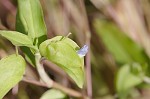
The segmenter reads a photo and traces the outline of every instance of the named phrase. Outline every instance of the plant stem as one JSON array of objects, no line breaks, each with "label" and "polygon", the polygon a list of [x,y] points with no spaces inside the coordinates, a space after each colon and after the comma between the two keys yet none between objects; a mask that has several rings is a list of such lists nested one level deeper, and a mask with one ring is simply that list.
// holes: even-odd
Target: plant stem
[{"label": "plant stem", "polygon": [[18,55],[18,47],[16,46],[15,45],[16,55]]},{"label": "plant stem", "polygon": [[[54,88],[60,90],[65,93],[72,96],[77,97],[83,97],[83,96],[80,92],[74,90],[63,86],[54,81],[53,80],[53,84],[52,88]],[[32,84],[39,86],[45,87],[49,88],[49,86],[47,86],[47,84],[37,81],[31,79],[25,78],[23,78],[22,81]],[[84,97],[88,97],[86,96],[84,96]]]},{"label": "plant stem", "polygon": [[63,86],[55,82],[53,84],[53,88],[60,90],[64,92],[69,95],[76,97],[82,97],[83,95],[79,92],[69,88]]},{"label": "plant stem", "polygon": [[44,87],[48,87],[46,84],[41,82],[30,79],[26,78],[25,76],[22,80],[22,81],[35,85]]},{"label": "plant stem", "polygon": [[84,19],[86,29],[84,30],[86,30],[85,33],[85,42],[87,46],[88,44],[89,50],[85,58],[86,62],[85,60],[86,66],[86,75],[87,89],[87,94],[90,98],[91,99],[92,99],[92,82],[91,67],[91,60],[90,62],[91,58],[90,53],[90,48],[91,34],[90,28],[88,24],[89,24],[88,19],[87,13],[85,7],[86,9],[85,5],[84,0],[79,0],[80,8],[81,6],[81,10],[83,13],[83,17],[84,15],[85,21]]},{"label": "plant stem", "polygon": [[42,66],[40,62],[41,56],[39,52],[35,54],[35,57],[36,67],[40,77],[43,82],[46,83],[46,84],[49,88],[52,87],[53,83],[53,79],[52,81],[46,73],[43,66]]},{"label": "plant stem", "polygon": [[18,85],[19,87],[18,83],[16,86],[12,88],[12,94],[11,99],[16,99],[18,92]]},{"label": "plant stem", "polygon": [[67,93],[69,95],[80,98],[83,97],[85,98],[83,99],[87,99],[87,96],[83,96],[82,93],[79,92],[69,88],[63,86],[54,81],[50,78],[49,77],[46,73],[43,66],[40,62],[41,56],[39,52],[35,54],[36,67],[38,72],[41,79],[45,84],[46,85],[42,85],[44,84],[36,81],[33,81],[25,79],[23,79],[24,81],[34,84],[50,88],[52,87],[53,88],[58,89],[64,92],[65,93]]}]

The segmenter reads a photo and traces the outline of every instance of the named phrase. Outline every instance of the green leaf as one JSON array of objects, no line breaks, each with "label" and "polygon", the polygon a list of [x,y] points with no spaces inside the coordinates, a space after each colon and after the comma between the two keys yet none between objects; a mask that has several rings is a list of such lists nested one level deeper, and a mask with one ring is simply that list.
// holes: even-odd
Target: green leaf
[{"label": "green leaf", "polygon": [[42,55],[48,59],[49,60],[56,64],[62,68],[76,83],[80,88],[82,88],[84,83],[84,65],[83,58],[80,58],[77,53],[75,49],[77,45],[70,45],[71,43],[70,41],[69,45],[67,41],[64,41],[65,39],[58,41],[53,41],[49,42],[49,45],[47,42],[43,42],[40,46],[39,48],[40,50],[41,55]]},{"label": "green leaf", "polygon": [[28,36],[23,34],[19,32],[13,31],[9,31],[1,30],[0,32],[0,36],[1,35],[6,38],[10,41],[11,41],[13,45],[18,46],[24,46],[33,47],[34,49],[32,41]]},{"label": "green leaf", "polygon": [[139,84],[142,83],[143,79],[141,78],[143,77],[138,74],[137,75],[133,73],[132,73],[131,69],[131,65],[125,65],[123,66],[119,69],[119,70],[117,74],[116,81],[116,87],[117,91],[119,94],[120,95],[125,96],[128,92],[130,89]]},{"label": "green leaf", "polygon": [[49,89],[51,90],[46,91],[41,97],[40,99],[64,99],[66,96],[64,93],[58,90],[54,89]]},{"label": "green leaf", "polygon": [[21,46],[23,47],[20,47],[23,52],[24,52],[25,58],[27,61],[28,63],[29,61],[30,65],[34,66],[33,67],[37,66],[35,64],[35,56],[34,55],[28,47]]},{"label": "green leaf", "polygon": [[36,41],[34,40],[38,39],[38,45],[45,40],[46,40],[46,36],[47,32],[43,17],[43,14],[41,6],[39,0],[18,0],[18,10],[16,22],[16,30],[23,33],[28,35],[31,39],[32,37],[32,41]]},{"label": "green leaf", "polygon": [[[39,0],[18,0],[18,8],[16,20],[16,30],[27,35],[31,38],[35,45],[39,45],[42,42],[46,40],[47,36],[46,37],[47,33],[46,27],[44,21],[42,9],[40,4]],[[30,50],[30,49],[26,47],[22,47],[21,50],[23,50],[24,53],[28,62],[32,64],[33,67],[35,63],[35,61],[34,63],[35,59],[35,58],[33,54]],[[37,41],[38,39],[38,43]]]},{"label": "green leaf", "polygon": [[51,38],[53,39],[49,39],[43,42],[41,45],[43,48],[42,50],[41,48],[41,52],[42,52],[46,49],[47,45],[48,45],[52,42],[55,42],[60,41],[65,43],[71,46],[72,48],[73,46],[73,49],[77,51],[77,50],[81,49],[80,48],[74,41],[69,38],[67,38],[63,36],[57,36],[55,37]]},{"label": "green leaf", "polygon": [[2,99],[7,92],[19,82],[22,78],[25,71],[25,68],[26,64],[24,58],[20,55],[12,54],[14,55],[11,55],[0,60],[0,99]]},{"label": "green leaf", "polygon": [[81,49],[80,48],[74,41],[69,38],[67,38],[63,36],[57,36],[51,39],[45,40],[40,46],[41,50],[40,48],[41,52],[45,52],[41,54],[45,55],[43,56],[46,56],[45,50],[50,43],[60,41],[65,43],[73,47],[73,49],[77,51],[77,50]]},{"label": "green leaf", "polygon": [[101,38],[106,47],[111,54],[113,55],[117,62],[123,64],[135,62],[143,63],[143,64],[148,62],[150,61],[142,48],[142,47],[137,44],[121,31],[116,25],[110,22],[99,20],[95,20],[94,25],[95,28],[98,34]]}]

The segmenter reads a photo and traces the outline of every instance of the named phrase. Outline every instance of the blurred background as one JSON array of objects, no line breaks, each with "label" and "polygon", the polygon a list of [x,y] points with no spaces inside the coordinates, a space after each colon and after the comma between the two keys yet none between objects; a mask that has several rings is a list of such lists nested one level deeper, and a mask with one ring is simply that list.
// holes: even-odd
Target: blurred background
[{"label": "blurred background", "polygon": [[[134,63],[139,64],[147,64],[148,68],[145,70],[149,70],[150,58],[150,0],[40,0],[43,10],[44,14],[45,22],[47,26],[48,33],[48,38],[51,38],[57,35],[62,35],[64,36],[71,32],[70,38],[77,42],[80,47],[86,44],[90,47],[89,52],[85,58],[85,69],[87,78],[85,86],[82,92],[88,95],[93,97],[93,99],[117,99],[118,96],[116,86],[116,82],[117,75],[124,75],[120,73],[116,74],[124,64],[130,64]],[[15,26],[17,7],[17,0],[0,0],[0,29],[11,30],[15,30]],[[37,99],[48,89],[23,82],[21,81],[18,95],[18,99]],[[44,63],[48,74],[54,79],[65,86],[68,86],[80,91],[75,84],[68,80],[66,74],[55,65],[46,61]],[[149,99],[150,95],[150,86],[142,87],[137,86],[129,90],[129,95],[128,93],[127,99]],[[14,47],[11,43],[4,38],[0,37],[0,58],[1,58],[15,52]],[[34,79],[38,79],[35,69],[29,64],[26,71],[26,75]],[[123,82],[132,82],[133,79],[127,79],[129,77],[121,76]],[[5,99],[10,99],[11,93],[8,93]]]}]

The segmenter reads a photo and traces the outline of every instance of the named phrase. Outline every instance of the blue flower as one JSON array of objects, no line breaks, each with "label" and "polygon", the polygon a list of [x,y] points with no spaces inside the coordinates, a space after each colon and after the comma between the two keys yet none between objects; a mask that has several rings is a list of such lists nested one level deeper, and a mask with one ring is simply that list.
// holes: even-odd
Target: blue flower
[{"label": "blue flower", "polygon": [[80,56],[78,57],[82,57],[81,58],[85,56],[88,51],[88,46],[86,45],[84,45],[81,49],[77,51],[77,54]]}]

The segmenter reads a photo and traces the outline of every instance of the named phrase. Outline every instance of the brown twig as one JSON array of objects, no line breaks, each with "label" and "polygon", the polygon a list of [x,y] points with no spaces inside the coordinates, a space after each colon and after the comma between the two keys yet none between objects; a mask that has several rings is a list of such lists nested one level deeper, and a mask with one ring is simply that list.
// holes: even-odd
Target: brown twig
[{"label": "brown twig", "polygon": [[52,70],[59,75],[65,77],[66,75],[66,73],[60,68],[51,62],[45,59],[43,59],[42,62],[43,64]]},{"label": "brown twig", "polygon": [[65,79],[74,84],[74,81],[63,71],[60,67],[53,63],[45,59],[42,59],[41,63],[43,63],[43,65],[47,67],[51,70],[53,70],[51,72],[55,74],[56,74],[64,79]]},{"label": "brown twig", "polygon": [[37,81],[27,78],[24,77],[22,80],[22,81],[35,85],[44,87],[48,87],[46,84],[41,82]]},{"label": "brown twig", "polygon": [[[43,64],[41,64],[40,60],[41,62],[41,56],[39,52],[38,51],[35,55],[35,58],[37,70],[39,74],[41,80],[44,82],[45,86],[47,86],[49,88],[55,88],[60,90],[63,91],[63,92],[68,94],[69,95],[80,98],[83,96],[80,92],[74,90],[63,86],[57,83],[50,78],[49,77],[46,73],[44,69]],[[40,83],[36,83],[36,84],[40,84],[41,85]],[[33,84],[33,81],[32,82]]]},{"label": "brown twig", "polygon": [[18,93],[18,91],[19,85],[17,84],[16,86],[12,88],[12,94],[11,99],[16,99],[16,97]]},{"label": "brown twig", "polygon": [[80,98],[84,96],[79,92],[74,90],[67,87],[65,87],[55,82],[54,81],[52,88],[58,89],[64,92],[69,95]]},{"label": "brown twig", "polygon": [[86,74],[87,88],[87,93],[90,98],[91,99],[92,99],[92,84],[91,69],[91,64],[90,59],[91,61],[90,50],[90,46],[91,34],[90,29],[88,23],[88,16],[87,16],[85,7],[84,0],[80,0],[79,5],[80,3],[80,7],[81,7],[84,14],[83,14],[85,19],[85,23],[86,27],[85,32],[85,42],[87,46],[88,44],[89,50],[87,54],[85,60],[86,58]]},{"label": "brown twig", "polygon": [[[71,95],[71,96],[80,98],[83,97],[87,98],[88,97],[81,94],[81,93],[75,90],[71,89],[67,87],[65,87],[54,81],[53,82],[52,88],[58,89],[64,92],[69,95]],[[48,85],[42,82],[38,81],[37,81],[27,78],[24,77],[22,80],[22,81],[32,84],[39,86],[45,87],[49,88],[49,86],[46,86]]]}]

